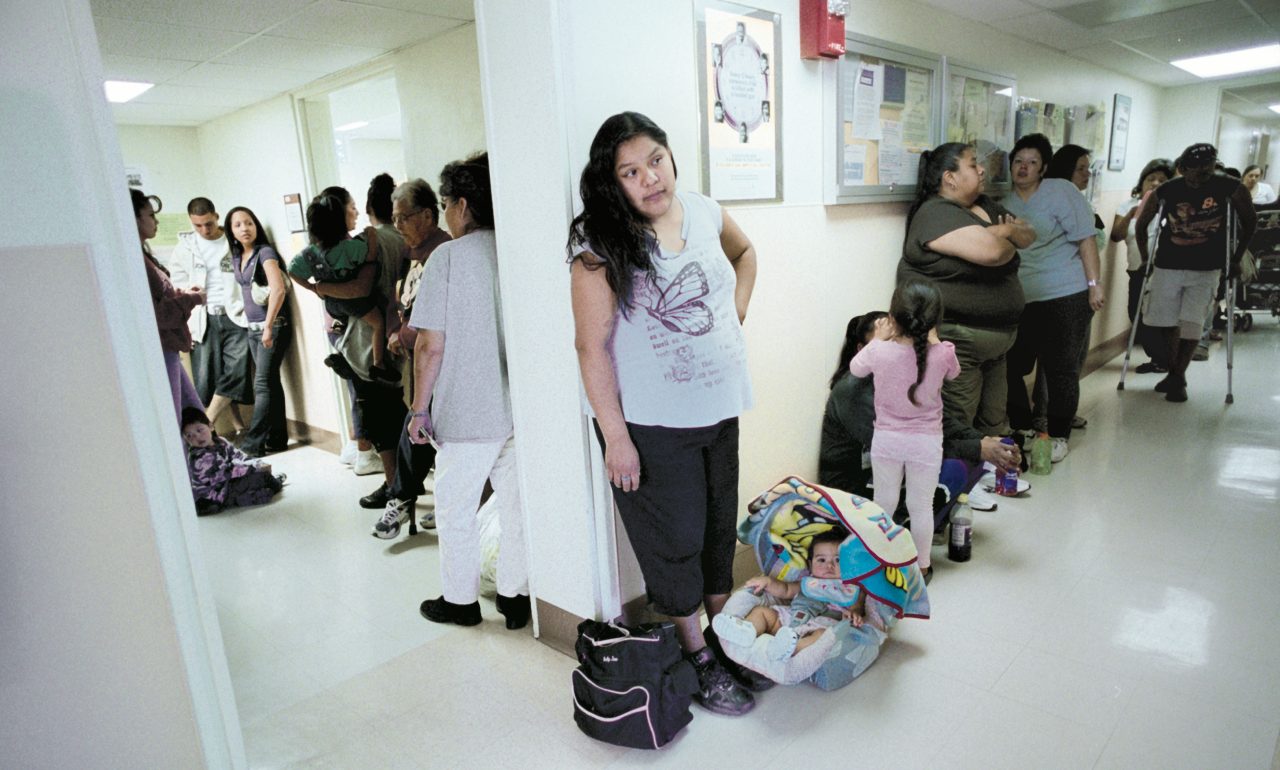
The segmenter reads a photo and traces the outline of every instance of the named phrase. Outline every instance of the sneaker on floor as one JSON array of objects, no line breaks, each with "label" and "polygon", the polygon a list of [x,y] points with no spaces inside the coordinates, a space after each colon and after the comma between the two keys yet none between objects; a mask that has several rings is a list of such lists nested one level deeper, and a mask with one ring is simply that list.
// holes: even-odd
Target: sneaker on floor
[{"label": "sneaker on floor", "polygon": [[1077,414],[1072,418],[1071,425],[1072,429],[1078,430],[1087,428],[1088,420]]},{"label": "sneaker on floor", "polygon": [[371,493],[360,498],[359,503],[360,507],[367,509],[380,509],[385,507],[390,497],[388,486],[384,481],[380,486]]},{"label": "sneaker on floor", "polygon": [[1202,346],[1198,346],[1190,359],[1194,362],[1201,362],[1209,360],[1209,351],[1208,347]]},{"label": "sneaker on floor", "polygon": [[355,462],[359,453],[358,443],[354,441],[346,441],[343,445],[342,449],[338,457],[340,463],[351,467]]},{"label": "sneaker on floor", "polygon": [[715,630],[713,620],[713,625],[704,629],[704,637],[708,647],[712,650],[716,657],[733,678],[752,693],[765,691],[775,686],[776,682],[763,675],[736,662],[726,654]]},{"label": "sneaker on floor", "polygon": [[993,495],[983,490],[981,483],[973,487],[968,493],[968,499],[970,507],[974,510],[981,511],[994,511],[997,507],[997,503]]},{"label": "sneaker on floor", "polygon": [[371,534],[375,537],[381,539],[393,539],[399,535],[402,524],[410,519],[414,512],[414,500],[399,500],[391,497],[387,502],[384,514],[375,525]]},{"label": "sneaker on floor", "polygon": [[1165,400],[1170,402],[1179,403],[1188,401],[1188,394],[1185,382],[1170,388],[1166,393]]},{"label": "sneaker on floor", "polygon": [[1178,377],[1173,373],[1169,373],[1160,381],[1154,387],[1154,392],[1167,393],[1174,388],[1181,387],[1185,388],[1185,381]]},{"label": "sneaker on floor", "polygon": [[766,653],[769,658],[776,661],[785,660],[791,657],[795,652],[799,637],[795,630],[789,627],[784,627],[779,630],[768,643]]},{"label": "sneaker on floor", "polygon": [[718,660],[709,646],[687,657],[693,665],[698,678],[699,692],[694,695],[694,699],[704,708],[715,713],[731,716],[738,716],[750,712],[755,704],[753,695],[733,678]]},{"label": "sneaker on floor", "polygon": [[712,621],[712,626],[717,637],[730,643],[742,647],[749,647],[754,644],[757,634],[754,625],[745,619],[728,615],[722,612],[716,615]]},{"label": "sneaker on floor", "polygon": [[384,470],[381,459],[377,451],[372,448],[368,450],[360,450],[353,465],[353,470],[356,475],[369,475],[377,473],[383,473]]},{"label": "sneaker on floor", "polygon": [[424,511],[420,518],[418,520],[418,524],[422,529],[432,530],[436,529],[436,515],[434,509]]},{"label": "sneaker on floor", "polygon": [[1052,444],[1051,457],[1051,463],[1059,463],[1068,455],[1069,451],[1068,440],[1060,437],[1053,437],[1051,440]]},{"label": "sneaker on floor", "polygon": [[1139,365],[1135,368],[1135,372],[1140,374],[1151,373],[1167,373],[1168,369],[1152,361],[1147,362]]}]

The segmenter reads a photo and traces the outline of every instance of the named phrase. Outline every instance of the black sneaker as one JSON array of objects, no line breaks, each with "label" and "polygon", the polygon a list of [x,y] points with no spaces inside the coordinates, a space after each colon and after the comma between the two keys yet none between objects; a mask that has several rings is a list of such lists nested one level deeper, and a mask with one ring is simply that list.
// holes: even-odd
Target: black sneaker
[{"label": "black sneaker", "polygon": [[384,508],[390,496],[388,485],[384,482],[373,492],[360,498],[359,503],[360,507],[367,509],[375,509]]},{"label": "black sneaker", "polygon": [[1170,373],[1154,386],[1154,392],[1168,393],[1179,387],[1185,390],[1185,380],[1172,373]]},{"label": "black sneaker", "polygon": [[357,380],[358,376],[343,355],[339,353],[333,353],[323,360],[324,364],[334,370],[335,374],[344,379],[351,380]]},{"label": "black sneaker", "polygon": [[740,665],[725,654],[722,646],[713,628],[707,627],[704,631],[704,637],[708,647],[712,650],[718,660],[736,681],[752,692],[762,692],[775,686],[776,682],[750,669]]},{"label": "black sneaker", "polygon": [[463,626],[473,626],[482,623],[481,609],[478,601],[465,605],[455,604],[447,601],[442,596],[436,599],[423,601],[420,606],[420,613],[428,620],[438,623],[452,623]]},{"label": "black sneaker", "polygon": [[1154,373],[1167,373],[1167,368],[1149,360],[1148,362],[1141,364],[1136,367],[1135,372],[1139,374]]},{"label": "black sneaker", "polygon": [[756,703],[751,693],[734,679],[719,661],[710,647],[704,647],[701,651],[686,656],[693,665],[699,681],[699,692],[694,695],[694,699],[704,708],[715,713],[731,716],[738,716],[750,712]]}]

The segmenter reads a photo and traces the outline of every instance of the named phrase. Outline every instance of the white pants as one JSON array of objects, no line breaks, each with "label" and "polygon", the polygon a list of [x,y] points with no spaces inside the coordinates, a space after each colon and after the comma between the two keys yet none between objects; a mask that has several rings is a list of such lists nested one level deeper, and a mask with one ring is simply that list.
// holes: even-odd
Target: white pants
[{"label": "white pants", "polygon": [[470,604],[478,600],[481,562],[478,510],[486,479],[491,481],[494,491],[490,504],[495,506],[501,530],[496,582],[499,595],[511,597],[528,593],[528,572],[522,510],[518,486],[513,437],[493,442],[442,444],[436,457],[435,508],[444,599],[455,604]]}]

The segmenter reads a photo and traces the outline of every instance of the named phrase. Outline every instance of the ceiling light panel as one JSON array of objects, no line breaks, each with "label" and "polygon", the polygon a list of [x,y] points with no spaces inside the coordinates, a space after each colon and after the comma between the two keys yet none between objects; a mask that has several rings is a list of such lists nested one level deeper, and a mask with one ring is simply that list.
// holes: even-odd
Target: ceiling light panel
[{"label": "ceiling light panel", "polygon": [[1263,46],[1171,61],[1171,64],[1202,78],[1212,78],[1271,69],[1280,67],[1280,44],[1271,44]]}]

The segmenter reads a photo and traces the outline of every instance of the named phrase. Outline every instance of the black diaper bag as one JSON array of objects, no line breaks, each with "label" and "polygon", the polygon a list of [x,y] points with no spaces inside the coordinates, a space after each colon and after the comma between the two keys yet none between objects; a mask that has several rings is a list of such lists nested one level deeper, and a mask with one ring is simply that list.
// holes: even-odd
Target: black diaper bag
[{"label": "black diaper bag", "polygon": [[633,748],[658,749],[667,743],[691,721],[690,705],[699,685],[694,668],[682,655],[673,624],[666,623],[625,626],[588,620],[579,625],[575,648],[580,665],[571,674],[576,724],[588,736],[611,744]]}]

